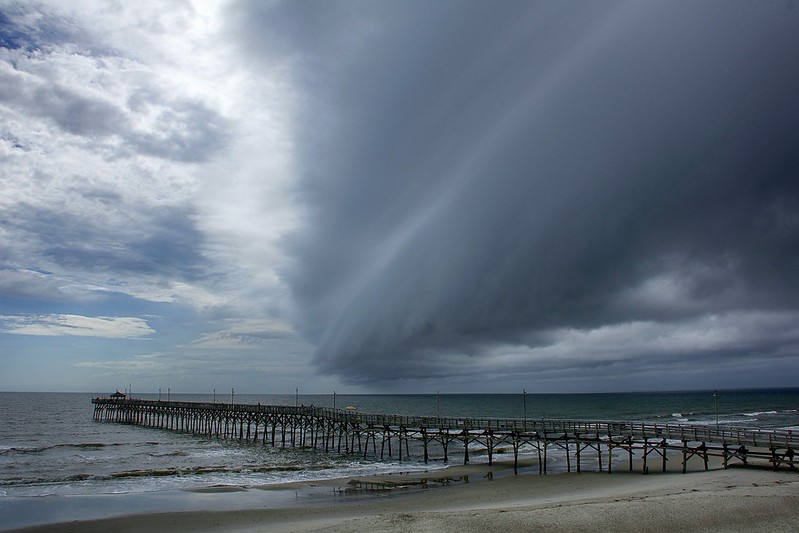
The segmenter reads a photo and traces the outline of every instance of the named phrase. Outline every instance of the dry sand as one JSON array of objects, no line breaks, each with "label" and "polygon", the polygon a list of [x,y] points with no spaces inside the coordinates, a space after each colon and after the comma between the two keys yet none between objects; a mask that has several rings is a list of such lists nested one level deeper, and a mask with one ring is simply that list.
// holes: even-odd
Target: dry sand
[{"label": "dry sand", "polygon": [[[340,496],[307,505],[276,509],[266,509],[149,514],[92,521],[63,523],[28,529],[24,531],[148,532],[159,531],[191,532],[202,531],[225,532],[251,531],[288,532],[326,531],[335,532],[412,531],[426,532],[529,531],[539,528],[558,531],[799,531],[799,476],[796,472],[751,468],[712,469],[707,471],[652,473],[646,476],[629,472],[538,475],[537,471],[516,476],[508,475],[507,464],[489,468],[485,465],[457,467],[428,474],[391,475],[359,480],[362,486],[380,487],[384,482],[393,489],[358,491],[354,494],[338,492],[356,486],[353,480],[330,480],[321,483]],[[439,478],[452,481],[441,484]]]}]

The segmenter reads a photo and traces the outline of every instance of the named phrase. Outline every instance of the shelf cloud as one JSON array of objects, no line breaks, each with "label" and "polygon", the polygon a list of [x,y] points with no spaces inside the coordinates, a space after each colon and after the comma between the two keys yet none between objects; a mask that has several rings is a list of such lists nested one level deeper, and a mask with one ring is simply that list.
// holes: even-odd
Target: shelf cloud
[{"label": "shelf cloud", "polygon": [[[495,4],[443,2],[417,16],[420,5],[360,5],[358,12],[342,14],[334,5],[308,13],[300,6],[282,5],[274,16],[288,29],[272,28],[296,57],[298,83],[314,106],[307,114],[314,127],[300,131],[299,158],[305,165],[297,188],[307,204],[308,223],[285,240],[294,263],[284,272],[299,305],[299,326],[317,344],[316,361],[322,370],[358,383],[426,376],[441,380],[462,368],[478,370],[511,347],[518,357],[505,371],[512,374],[526,360],[545,366],[560,364],[577,368],[625,358],[648,359],[714,353],[720,363],[734,350],[751,357],[772,354],[794,344],[797,328],[783,313],[795,313],[799,283],[797,139],[799,72],[793,66],[796,14],[776,5],[635,2],[586,5],[506,2]],[[762,335],[738,348],[712,340],[715,330],[698,327],[717,316],[731,327],[788,328],[790,337]],[[607,331],[627,332],[601,351],[577,344],[565,359],[554,344],[565,330],[576,339],[592,339]],[[272,19],[266,14],[247,23],[248,46],[272,49],[273,33],[262,40],[256,29]],[[651,335],[697,338],[652,348]]]}]

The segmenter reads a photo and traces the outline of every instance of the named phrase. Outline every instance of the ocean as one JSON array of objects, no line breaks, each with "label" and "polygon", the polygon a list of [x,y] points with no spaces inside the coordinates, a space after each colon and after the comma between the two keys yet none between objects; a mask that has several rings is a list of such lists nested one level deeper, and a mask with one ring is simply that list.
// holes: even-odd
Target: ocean
[{"label": "ocean", "polygon": [[[202,491],[223,487],[245,491],[288,482],[350,477],[397,471],[428,470],[446,466],[439,459],[425,465],[418,453],[400,462],[325,453],[321,451],[273,447],[267,444],[226,441],[202,436],[93,420],[92,393],[0,393],[0,516],[5,516],[0,528],[17,527],[50,520],[74,519],[89,514],[100,517],[131,511],[131,506],[142,505],[149,510],[159,510],[157,501],[170,501],[168,509],[188,510],[210,506]],[[553,418],[640,421],[660,423],[713,424],[746,427],[799,429],[799,389],[759,390],[715,391],[587,394],[525,394],[335,395],[336,407],[355,406],[359,412],[425,416],[513,418]],[[234,403],[333,406],[333,395],[234,395]],[[212,401],[212,394],[168,394],[175,401]],[[238,505],[252,505],[251,498],[237,496]],[[135,398],[158,399],[159,395],[134,393]],[[215,499],[216,504],[229,508],[232,500]],[[216,395],[216,401],[230,401],[230,396]]]}]

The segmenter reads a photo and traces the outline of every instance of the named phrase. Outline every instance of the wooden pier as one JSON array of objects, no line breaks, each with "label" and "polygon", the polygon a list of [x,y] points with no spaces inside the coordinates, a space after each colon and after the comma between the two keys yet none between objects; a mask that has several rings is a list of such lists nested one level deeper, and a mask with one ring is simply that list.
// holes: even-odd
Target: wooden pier
[{"label": "wooden pier", "polygon": [[634,468],[634,457],[640,459],[641,473],[648,474],[651,468],[666,471],[668,455],[680,457],[683,474],[690,459],[701,460],[707,470],[709,457],[720,457],[725,468],[733,464],[763,464],[796,470],[795,451],[799,442],[799,435],[790,431],[703,425],[653,424],[640,422],[533,419],[443,418],[371,414],[309,406],[285,406],[94,398],[94,419],[204,435],[209,437],[261,443],[273,446],[314,448],[329,453],[358,454],[364,457],[408,459],[413,455],[427,463],[431,460],[449,461],[452,454],[462,456],[464,465],[470,463],[470,454],[486,454],[491,465],[496,454],[512,452],[515,472],[519,465],[519,453],[537,454],[539,473],[547,473],[547,458],[554,453],[565,457],[567,472],[584,470],[588,459],[602,471],[612,472],[621,449],[629,472]]}]

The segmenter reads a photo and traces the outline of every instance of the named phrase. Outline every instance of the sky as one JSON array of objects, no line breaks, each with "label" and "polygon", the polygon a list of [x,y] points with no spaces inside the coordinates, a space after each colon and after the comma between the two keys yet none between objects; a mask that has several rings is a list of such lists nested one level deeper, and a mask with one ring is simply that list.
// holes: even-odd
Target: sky
[{"label": "sky", "polygon": [[792,1],[522,1],[420,0],[0,1],[0,390],[14,391],[171,392],[314,393],[577,392],[785,387],[799,383],[799,34],[799,3]]}]

